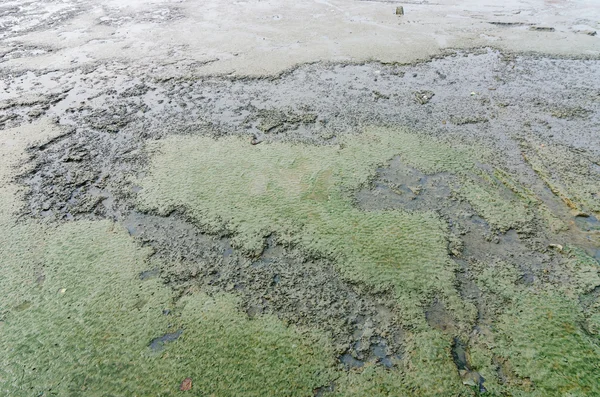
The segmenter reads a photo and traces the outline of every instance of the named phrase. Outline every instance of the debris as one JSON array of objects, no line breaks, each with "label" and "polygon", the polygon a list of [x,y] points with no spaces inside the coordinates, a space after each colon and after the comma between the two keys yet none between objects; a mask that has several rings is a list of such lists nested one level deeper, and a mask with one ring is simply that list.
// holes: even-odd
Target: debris
[{"label": "debris", "polygon": [[400,6],[396,8],[396,15],[404,15],[404,11],[403,6]]},{"label": "debris", "polygon": [[415,195],[419,195],[422,189],[422,186],[407,186],[410,191]]},{"label": "debris", "polygon": [[62,288],[57,291],[61,294],[64,294],[66,292],[66,288]]},{"label": "debris", "polygon": [[534,26],[533,26],[528,29],[532,31],[549,32],[553,32],[556,30],[552,27]]},{"label": "debris", "polygon": [[549,246],[547,247],[552,248],[558,250],[560,252],[564,251],[563,250],[563,246],[559,244],[549,244]]},{"label": "debris", "polygon": [[252,145],[256,145],[262,142],[262,141],[258,139],[255,135],[253,135],[250,141],[250,142]]},{"label": "debris", "polygon": [[187,391],[191,390],[192,386],[192,379],[188,377],[189,378],[185,378],[181,383],[180,388],[181,391]]},{"label": "debris", "polygon": [[435,94],[431,91],[416,91],[418,92],[414,92],[415,99],[415,103],[416,102],[422,105],[427,103],[432,99]]}]

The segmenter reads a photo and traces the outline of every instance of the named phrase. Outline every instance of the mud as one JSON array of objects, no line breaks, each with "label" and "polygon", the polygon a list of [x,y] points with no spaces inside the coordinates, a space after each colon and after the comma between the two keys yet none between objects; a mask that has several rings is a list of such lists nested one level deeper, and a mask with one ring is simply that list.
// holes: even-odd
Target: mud
[{"label": "mud", "polygon": [[[59,167],[56,173],[68,178],[71,184],[87,185],[92,181],[100,187],[130,170],[139,174],[142,156],[137,155],[144,141],[175,133],[184,134],[202,130],[214,135],[242,134],[260,141],[293,140],[321,144],[336,144],[336,136],[366,125],[407,125],[443,140],[470,144],[477,143],[488,148],[493,162],[507,170],[520,184],[531,185],[538,181],[527,164],[523,162],[520,141],[530,138],[563,147],[571,147],[592,160],[600,154],[592,132],[598,123],[598,88],[588,83],[599,80],[595,61],[576,61],[525,57],[507,58],[493,51],[477,55],[461,54],[415,66],[357,65],[314,65],[303,67],[281,77],[275,84],[267,79],[216,79],[155,81],[150,77],[125,75],[118,65],[103,65],[86,72],[13,75],[5,76],[5,127],[18,125],[42,114],[60,118],[61,124],[78,126],[76,136],[40,156],[40,164],[54,157],[52,167]],[[19,104],[14,100],[24,88],[32,95],[47,95],[53,86],[70,87],[58,89],[61,100],[47,99],[44,106]],[[591,113],[588,117],[565,122],[551,116],[557,109],[569,107],[574,101]],[[62,193],[55,191],[53,195],[58,207],[53,210],[59,218],[70,213],[71,188]],[[413,100],[415,89],[435,86],[436,96],[426,105],[415,104]],[[61,183],[45,176],[42,183],[60,188]],[[483,119],[491,119],[494,123],[470,124]],[[73,147],[73,139],[81,140],[81,147]],[[384,93],[389,99],[374,96],[373,92]],[[542,75],[546,83],[539,85]]]},{"label": "mud", "polygon": [[[315,260],[296,248],[279,245],[274,235],[255,257],[231,248],[226,229],[219,234],[205,232],[181,207],[167,216],[140,213],[135,207],[135,198],[140,189],[132,180],[144,177],[149,155],[145,143],[174,134],[242,135],[251,143],[285,141],[324,145],[338,145],[338,138],[367,126],[406,125],[442,142],[485,147],[487,161],[479,170],[487,175],[491,167],[503,169],[506,177],[493,176],[498,194],[514,201],[514,186],[523,186],[558,221],[576,226],[586,238],[571,238],[573,226],[559,233],[562,242],[577,244],[596,257],[599,245],[592,205],[581,206],[584,215],[574,217],[563,205],[559,196],[546,191],[549,180],[541,180],[524,157],[521,141],[533,141],[577,151],[584,167],[593,168],[600,149],[593,133],[599,122],[600,94],[598,62],[502,54],[489,49],[472,54],[460,52],[431,62],[405,66],[370,63],[362,65],[310,65],[299,67],[274,79],[230,79],[217,77],[159,80],[143,69],[126,70],[116,62],[80,69],[4,75],[4,127],[13,127],[43,116],[54,117],[65,133],[48,144],[30,149],[34,170],[19,179],[29,189],[23,215],[58,221],[107,218],[120,222],[142,244],[153,247],[161,279],[183,296],[193,290],[233,293],[241,297],[241,309],[251,317],[268,312],[291,324],[321,329],[332,337],[340,360],[347,368],[362,367],[366,361],[390,367],[403,356],[403,327],[395,314],[400,310],[391,295],[375,294],[366,287],[347,283],[325,259]],[[447,223],[452,235],[448,249],[458,266],[457,287],[463,299],[477,306],[477,323],[466,326],[475,330],[490,327],[500,310],[489,302],[490,298],[476,286],[473,264],[512,262],[519,267],[519,282],[533,289],[538,285],[569,283],[568,275],[560,270],[565,260],[547,249],[556,237],[547,229],[544,211],[524,212],[526,217],[504,226],[492,226],[461,192],[461,179],[450,173],[427,174],[405,164],[398,156],[377,172],[370,185],[356,192],[356,205],[366,211],[401,209],[407,211],[435,211]],[[439,301],[433,301],[425,313],[430,327],[455,336],[465,324],[459,326]],[[464,379],[477,379],[464,365],[458,367]],[[155,275],[152,269],[140,275],[142,279]],[[24,90],[32,99],[22,100]]]},{"label": "mud", "polygon": [[403,330],[397,315],[398,308],[392,296],[382,294],[374,295],[361,286],[356,286],[342,281],[329,262],[311,260],[297,250],[278,245],[273,237],[267,239],[264,249],[257,258],[248,258],[232,248],[228,237],[201,233],[188,218],[176,213],[163,217],[132,212],[123,222],[130,234],[154,249],[153,263],[168,264],[159,269],[150,269],[140,274],[140,279],[144,280],[159,274],[162,280],[172,286],[180,298],[198,289],[211,293],[228,292],[241,297],[241,308],[251,318],[265,314],[275,314],[285,322],[320,329],[332,337],[341,362],[349,366],[362,366],[365,361],[380,362],[387,366],[393,366],[393,360],[401,357]]},{"label": "mud", "polygon": [[[316,37],[330,35],[326,56],[314,42],[309,52],[302,49],[315,38],[299,37],[293,22],[285,32],[276,23],[296,12],[310,27],[320,15],[262,4],[272,15],[262,22],[233,6],[213,3],[203,6],[201,17],[187,2],[145,3],[25,1],[0,4],[0,131],[50,120],[59,133],[28,147],[24,170],[12,176],[24,195],[14,210],[15,223],[45,227],[73,227],[75,237],[87,224],[112,223],[149,254],[136,262],[134,282],[124,272],[122,285],[148,289],[139,297],[129,288],[120,305],[136,315],[148,310],[157,326],[144,331],[138,344],[155,359],[167,359],[171,348],[199,339],[214,361],[226,352],[225,366],[239,376],[238,350],[254,369],[256,333],[265,357],[281,333],[294,343],[283,347],[293,362],[287,366],[275,360],[268,373],[278,391],[294,375],[278,379],[278,368],[304,365],[302,392],[311,388],[314,395],[434,395],[552,393],[556,390],[593,393],[598,390],[593,373],[600,332],[600,193],[600,63],[593,11],[575,21],[569,16],[589,3],[564,9],[561,1],[546,6],[543,13],[520,3],[491,11],[480,5],[434,8],[435,4],[405,3],[405,16],[393,15],[394,5],[383,2],[362,2],[332,17],[331,29],[320,26]],[[366,147],[384,147],[380,135],[366,133],[379,127],[387,135],[404,137],[399,150],[356,177],[360,184],[338,187],[347,206],[364,216],[393,214],[440,221],[444,255],[413,247],[398,251],[403,257],[383,258],[394,265],[379,271],[393,273],[415,255],[443,265],[439,274],[427,273],[427,263],[404,268],[404,296],[384,277],[343,272],[350,258],[308,245],[312,230],[269,227],[244,246],[242,226],[225,221],[217,210],[216,221],[175,194],[151,205],[142,200],[166,143],[173,137],[224,139],[233,135],[271,160],[282,147],[326,148],[341,159],[352,137],[364,136],[377,141],[361,143]],[[39,302],[19,290],[13,306],[0,308],[0,326],[36,309]],[[328,168],[316,169],[307,199],[321,204],[331,200]],[[376,232],[356,216],[352,249]],[[34,289],[47,285],[44,265],[35,264]],[[290,217],[323,216],[312,206],[304,213],[289,202]],[[220,375],[201,379],[209,387],[236,396],[229,385],[213,384]],[[273,175],[265,171],[252,186],[266,191]],[[181,166],[167,170],[171,180],[194,175]],[[300,356],[295,346],[319,334],[316,356],[307,341]],[[324,13],[347,8],[328,2],[312,5]],[[161,301],[149,309],[153,288],[159,284]],[[264,376],[253,372],[249,379],[256,391]],[[188,306],[202,305],[189,320],[182,316]],[[238,29],[252,32],[252,40],[239,39]],[[213,365],[191,348],[200,365]],[[215,184],[223,196],[237,191]],[[188,184],[174,184],[166,190],[186,189]],[[421,224],[416,235],[433,233]],[[389,238],[386,248],[405,240]],[[233,205],[247,210],[249,199]],[[233,327],[230,340],[220,334]],[[82,252],[78,262],[95,256]],[[239,394],[245,383],[233,384]],[[548,54],[526,52],[543,48]],[[420,139],[416,148],[408,136]],[[533,360],[531,351],[543,352]]]}]

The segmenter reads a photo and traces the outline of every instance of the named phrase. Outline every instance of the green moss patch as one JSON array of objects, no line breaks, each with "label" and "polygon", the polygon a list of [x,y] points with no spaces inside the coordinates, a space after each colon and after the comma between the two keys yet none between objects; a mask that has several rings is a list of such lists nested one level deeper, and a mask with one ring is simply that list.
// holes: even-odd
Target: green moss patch
[{"label": "green moss patch", "polygon": [[[237,302],[229,295],[211,297],[201,294],[192,294],[175,303],[172,291],[157,278],[141,280],[140,273],[148,269],[149,250],[140,248],[124,230],[111,222],[72,222],[53,226],[30,220],[17,222],[12,213],[19,205],[16,186],[9,182],[13,169],[23,157],[23,150],[28,143],[53,134],[49,125],[44,123],[6,131],[0,138],[0,153],[4,163],[0,170],[0,180],[6,188],[0,191],[0,396],[76,396],[87,395],[118,396],[167,396],[181,394],[180,385],[185,378],[192,378],[192,388],[186,395],[251,396],[312,396],[313,389],[329,383],[335,363],[333,351],[327,339],[315,333],[286,326],[275,317],[265,316],[251,320],[237,309]],[[151,342],[170,334],[158,348],[150,348]]]},{"label": "green moss patch", "polygon": [[513,373],[520,378],[530,380],[529,395],[544,396],[588,396],[600,394],[600,385],[596,376],[600,371],[600,347],[580,327],[583,317],[580,307],[573,301],[557,293],[524,293],[516,297],[505,313],[500,318],[497,324],[496,345],[493,352],[509,361]]},{"label": "green moss patch", "polygon": [[[178,391],[180,382],[187,377],[193,378],[194,395],[247,396],[281,395],[309,396],[312,389],[328,382],[335,357],[326,340],[313,334],[303,335],[272,317],[263,317],[251,320],[237,310],[235,301],[226,296],[210,297],[192,294],[173,308],[171,291],[156,279],[140,280],[139,273],[144,270],[147,251],[138,249],[124,231],[116,231],[109,222],[78,222],[40,231],[36,236],[29,224],[13,227],[10,234],[2,233],[2,245],[0,277],[1,314],[0,367],[0,389],[7,395],[72,395],[91,394],[114,395],[171,395]],[[165,344],[159,353],[149,347],[151,340],[178,330],[184,330],[178,340]],[[176,314],[165,315],[162,310],[170,310]]]},{"label": "green moss patch", "polygon": [[224,229],[233,234],[235,243],[253,256],[262,252],[265,237],[274,232],[280,242],[298,245],[318,257],[327,257],[335,261],[340,271],[347,279],[368,284],[375,289],[394,289],[405,311],[404,320],[407,325],[424,326],[423,305],[437,294],[463,323],[469,323],[472,312],[463,305],[454,288],[455,265],[447,255],[447,227],[433,212],[409,213],[401,211],[361,211],[353,205],[351,192],[368,181],[378,167],[399,153],[409,163],[429,172],[466,169],[466,153],[425,140],[406,132],[379,129],[344,138],[339,146],[318,147],[299,144],[273,143],[254,146],[236,136],[216,140],[208,137],[171,137],[157,144],[155,160],[149,177],[141,181],[140,206],[143,210],[167,213],[173,209],[182,207],[208,230],[218,231]]},{"label": "green moss patch", "polygon": [[598,161],[590,158],[565,146],[544,144],[535,140],[522,143],[523,150],[526,160],[556,196],[562,199],[571,209],[600,213],[600,184],[594,167],[598,167]]}]

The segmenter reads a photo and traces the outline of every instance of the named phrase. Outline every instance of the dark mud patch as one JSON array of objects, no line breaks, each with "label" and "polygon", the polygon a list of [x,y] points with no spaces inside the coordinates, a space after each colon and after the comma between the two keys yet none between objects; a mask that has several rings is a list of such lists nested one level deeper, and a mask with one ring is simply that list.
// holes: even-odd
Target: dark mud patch
[{"label": "dark mud patch", "polygon": [[487,23],[497,26],[506,27],[512,27],[527,26],[531,24],[520,22],[511,22],[493,21],[488,21]]},{"label": "dark mud patch", "polygon": [[[251,317],[263,314],[274,314],[288,323],[320,329],[331,335],[341,356],[341,361],[350,356],[361,362],[372,361],[392,365],[392,357],[401,355],[404,330],[397,320],[398,308],[392,295],[370,293],[364,287],[351,285],[341,279],[328,261],[305,257],[299,250],[278,244],[275,236],[266,237],[263,252],[256,258],[246,256],[231,246],[229,237],[203,233],[200,228],[184,216],[174,213],[166,217],[132,213],[123,222],[128,229],[135,228],[137,238],[142,244],[151,246],[155,251],[154,257],[161,263],[177,264],[161,268],[161,278],[182,296],[198,288],[213,293],[225,291],[241,296],[241,309]],[[140,274],[140,278],[153,276],[158,270],[151,270]]]},{"label": "dark mud patch", "polygon": [[458,338],[454,338],[452,348],[452,354],[453,360],[463,381],[463,384],[473,387],[480,393],[485,393],[487,391],[484,385],[485,379],[477,372],[470,369],[467,348],[465,344]]},{"label": "dark mud patch", "polygon": [[165,334],[159,337],[153,339],[149,344],[149,348],[154,352],[159,352],[164,349],[166,344],[171,343],[175,341],[183,334],[183,330],[180,329],[175,332]]},{"label": "dark mud patch", "polygon": [[582,215],[575,217],[575,222],[578,227],[583,230],[587,232],[600,231],[600,221],[595,216],[591,215]]},{"label": "dark mud patch", "polygon": [[[483,377],[469,365],[467,352],[471,343],[477,341],[479,334],[492,332],[494,321],[502,310],[498,297],[480,289],[476,279],[483,269],[508,266],[519,270],[515,283],[530,288],[546,285],[562,286],[572,281],[562,270],[567,259],[561,255],[548,252],[547,247],[551,237],[543,232],[534,232],[528,227],[519,231],[512,229],[503,233],[493,230],[485,219],[466,201],[462,200],[457,190],[459,178],[447,173],[425,174],[403,163],[401,157],[396,157],[385,167],[378,169],[369,186],[356,193],[356,204],[368,211],[399,209],[410,211],[434,211],[446,221],[450,235],[448,253],[458,266],[456,274],[457,288],[462,299],[473,304],[477,310],[476,322],[472,326],[472,332],[459,338],[461,326],[441,299],[434,298],[424,311],[428,325],[454,338],[453,358],[464,384],[473,387],[481,393],[485,392]],[[580,219],[588,225],[596,221],[589,217]]]},{"label": "dark mud patch", "polygon": [[458,331],[455,320],[450,311],[446,310],[445,304],[436,298],[426,311],[425,313],[425,317],[430,327],[445,332],[452,334]]}]

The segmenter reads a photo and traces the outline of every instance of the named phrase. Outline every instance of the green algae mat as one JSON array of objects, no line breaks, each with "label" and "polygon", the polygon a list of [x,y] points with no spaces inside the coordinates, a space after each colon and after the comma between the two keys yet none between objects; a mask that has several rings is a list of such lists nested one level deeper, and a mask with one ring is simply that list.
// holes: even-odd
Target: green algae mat
[{"label": "green algae mat", "polygon": [[[446,145],[408,130],[371,128],[329,146],[310,146],[297,143],[275,142],[252,145],[238,137],[173,136],[150,145],[151,160],[148,176],[134,182],[142,188],[135,203],[139,211],[163,215],[182,210],[204,233],[231,235],[232,246],[249,257],[261,256],[267,236],[302,251],[307,257],[327,259],[346,282],[365,286],[373,294],[392,294],[404,332],[403,353],[389,366],[373,363],[349,370],[340,364],[330,335],[320,330],[286,323],[273,314],[250,316],[240,310],[239,297],[232,292],[209,293],[192,289],[181,297],[159,277],[139,277],[151,267],[152,250],[139,244],[119,223],[108,221],[76,221],[57,224],[15,217],[21,196],[10,178],[28,144],[57,134],[49,125],[12,130],[2,138],[2,153],[9,159],[0,179],[9,187],[0,195],[0,394],[14,396],[58,396],[185,395],[208,396],[452,396],[587,396],[600,395],[600,280],[597,262],[579,249],[560,246],[560,265],[548,283],[530,284],[523,282],[518,263],[480,261],[471,265],[472,281],[485,296],[480,303],[465,298],[458,289],[460,264],[451,257],[448,247],[455,234],[436,211],[364,210],[357,205],[354,192],[371,184],[377,170],[395,157],[425,174],[452,174],[456,200],[468,203],[498,233],[514,230],[526,232],[531,221],[548,222],[547,207],[528,199],[524,188],[508,181],[507,176],[481,168],[490,153]],[[426,314],[433,299],[446,309],[451,327],[434,327]],[[459,341],[469,341],[464,359],[456,347]],[[480,323],[479,304],[486,307],[489,319]]]}]

